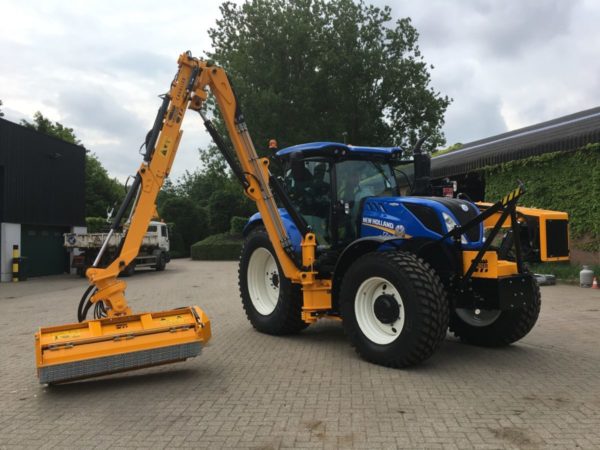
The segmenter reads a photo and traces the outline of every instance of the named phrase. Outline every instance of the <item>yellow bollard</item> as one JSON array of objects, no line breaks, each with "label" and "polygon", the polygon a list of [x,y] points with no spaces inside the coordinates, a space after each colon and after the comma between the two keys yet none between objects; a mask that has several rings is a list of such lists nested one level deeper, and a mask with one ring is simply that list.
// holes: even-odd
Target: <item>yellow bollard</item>
[{"label": "yellow bollard", "polygon": [[13,282],[18,282],[19,280],[19,246],[17,245],[13,245],[12,272]]}]

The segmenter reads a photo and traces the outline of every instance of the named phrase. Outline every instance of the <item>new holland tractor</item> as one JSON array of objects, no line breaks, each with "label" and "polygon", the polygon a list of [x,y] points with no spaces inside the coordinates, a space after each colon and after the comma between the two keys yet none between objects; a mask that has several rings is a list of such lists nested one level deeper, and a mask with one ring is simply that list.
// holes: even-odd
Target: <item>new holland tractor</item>
[{"label": "new holland tractor", "polygon": [[[402,367],[418,363],[429,357],[444,339],[448,327],[465,341],[483,345],[505,345],[524,337],[536,322],[540,308],[540,293],[532,276],[523,267],[519,238],[514,240],[514,258],[503,260],[491,245],[502,226],[509,226],[520,236],[517,200],[523,192],[522,186],[482,212],[468,200],[428,197],[427,155],[415,152],[415,196],[400,196],[392,167],[394,159],[403,156],[400,148],[359,147],[327,142],[300,145],[277,152],[285,171],[282,181],[269,171],[270,160],[257,154],[238,100],[224,69],[185,52],[179,56],[177,71],[146,138],[142,162],[92,266],[86,272],[89,283],[77,307],[78,322],[40,328],[34,339],[39,382],[53,384],[195,358],[211,337],[210,320],[201,308],[193,306],[155,312],[133,313],[125,294],[127,285],[118,275],[136,259],[152,217],[156,216],[156,197],[171,169],[182,134],[182,122],[187,111],[196,111],[246,193],[259,210],[245,228],[246,239],[240,261],[239,282],[243,304],[250,322],[257,330],[274,335],[298,332],[323,316],[342,321],[351,342],[365,359],[385,366]],[[229,136],[229,146],[207,115],[205,105],[211,93]],[[110,263],[103,263],[103,255],[124,219],[130,225]],[[567,228],[544,221],[540,228],[539,244]],[[492,229],[484,241],[485,223]]]},{"label": "new holland tractor", "polygon": [[[367,360],[387,366],[403,367],[419,363],[432,355],[445,337],[448,329],[463,341],[480,346],[505,346],[522,338],[534,327],[540,311],[540,291],[533,277],[524,267],[520,240],[514,240],[510,260],[500,259],[498,247],[491,246],[503,228],[518,237],[525,223],[516,204],[524,189],[522,184],[494,205],[482,204],[483,213],[476,204],[464,199],[431,196],[432,189],[429,179],[429,157],[420,151],[421,141],[414,151],[415,177],[412,196],[400,196],[393,164],[406,156],[399,147],[382,148],[354,146],[329,142],[316,142],[283,149],[276,154],[284,169],[283,179],[272,182],[282,207],[279,212],[290,242],[292,256],[300,267],[308,265],[301,257],[307,236],[315,235],[316,244],[314,260],[309,264],[316,282],[323,283],[318,300],[308,296],[303,284],[294,282],[285,275],[259,213],[251,217],[244,231],[245,241],[240,260],[239,283],[243,305],[250,323],[259,331],[275,335],[299,332],[320,317],[342,319],[345,332],[358,353]],[[566,225],[552,238],[566,242]],[[536,210],[537,219],[544,223],[549,211]],[[561,222],[566,223],[566,215],[560,213]],[[546,241],[537,245],[546,248]]]}]

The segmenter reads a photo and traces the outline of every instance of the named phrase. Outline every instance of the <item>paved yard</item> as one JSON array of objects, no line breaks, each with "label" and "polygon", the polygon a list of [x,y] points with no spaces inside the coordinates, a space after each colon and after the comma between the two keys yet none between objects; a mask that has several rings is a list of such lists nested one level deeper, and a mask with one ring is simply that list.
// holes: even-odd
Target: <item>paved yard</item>
[{"label": "paved yard", "polygon": [[84,280],[68,276],[29,280],[23,284],[0,284],[0,447],[68,447],[128,448],[135,447],[258,448],[353,448],[600,448],[600,291],[568,286],[544,287],[542,315],[534,331],[516,346],[492,350],[466,346],[448,337],[439,352],[423,365],[407,370],[385,369],[360,360],[343,337],[341,324],[325,321],[294,337],[278,338],[256,333],[245,319],[237,293],[237,263],[174,261],[164,273],[141,273],[129,279],[128,299],[135,310],[157,310],[195,303],[203,307],[213,322],[213,340],[200,357],[183,363],[50,388],[39,385],[34,372],[33,333],[37,327],[74,320],[76,307],[85,285]]}]

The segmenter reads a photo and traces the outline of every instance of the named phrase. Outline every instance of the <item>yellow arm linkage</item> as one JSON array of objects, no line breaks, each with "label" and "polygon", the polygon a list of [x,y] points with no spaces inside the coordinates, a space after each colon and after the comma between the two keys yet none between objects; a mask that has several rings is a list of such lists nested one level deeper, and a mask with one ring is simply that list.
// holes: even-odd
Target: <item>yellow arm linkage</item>
[{"label": "yellow arm linkage", "polygon": [[[330,280],[317,280],[313,269],[316,241],[313,233],[307,233],[302,242],[302,270],[298,268],[286,250],[289,240],[268,182],[269,176],[269,159],[258,157],[237,102],[235,94],[224,70],[184,52],[178,59],[179,69],[158,115],[147,146],[145,160],[138,171],[136,181],[128,194],[132,199],[136,193],[130,225],[118,256],[107,268],[90,268],[85,274],[98,290],[92,298],[92,302],[103,301],[107,307],[109,316],[131,314],[124,295],[126,283],[116,279],[120,271],[136,258],[144,235],[156,209],[155,202],[159,191],[169,173],[178,147],[182,132],[180,128],[187,109],[199,111],[208,97],[207,88],[214,96],[226,126],[238,160],[245,177],[245,194],[255,201],[280,264],[285,276],[295,283],[302,284],[304,293],[304,318],[309,322],[312,312],[331,308]],[[113,223],[113,228],[117,227],[127,207],[127,198]]]}]

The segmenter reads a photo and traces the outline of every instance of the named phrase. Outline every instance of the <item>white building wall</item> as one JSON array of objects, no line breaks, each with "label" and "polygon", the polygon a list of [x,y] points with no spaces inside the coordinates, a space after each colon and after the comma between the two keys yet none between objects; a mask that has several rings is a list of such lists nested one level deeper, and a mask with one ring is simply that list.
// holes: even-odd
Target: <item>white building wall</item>
[{"label": "white building wall", "polygon": [[13,245],[18,245],[21,249],[21,224],[7,223],[0,223],[0,281],[4,282],[8,281],[12,281],[12,265]]}]

